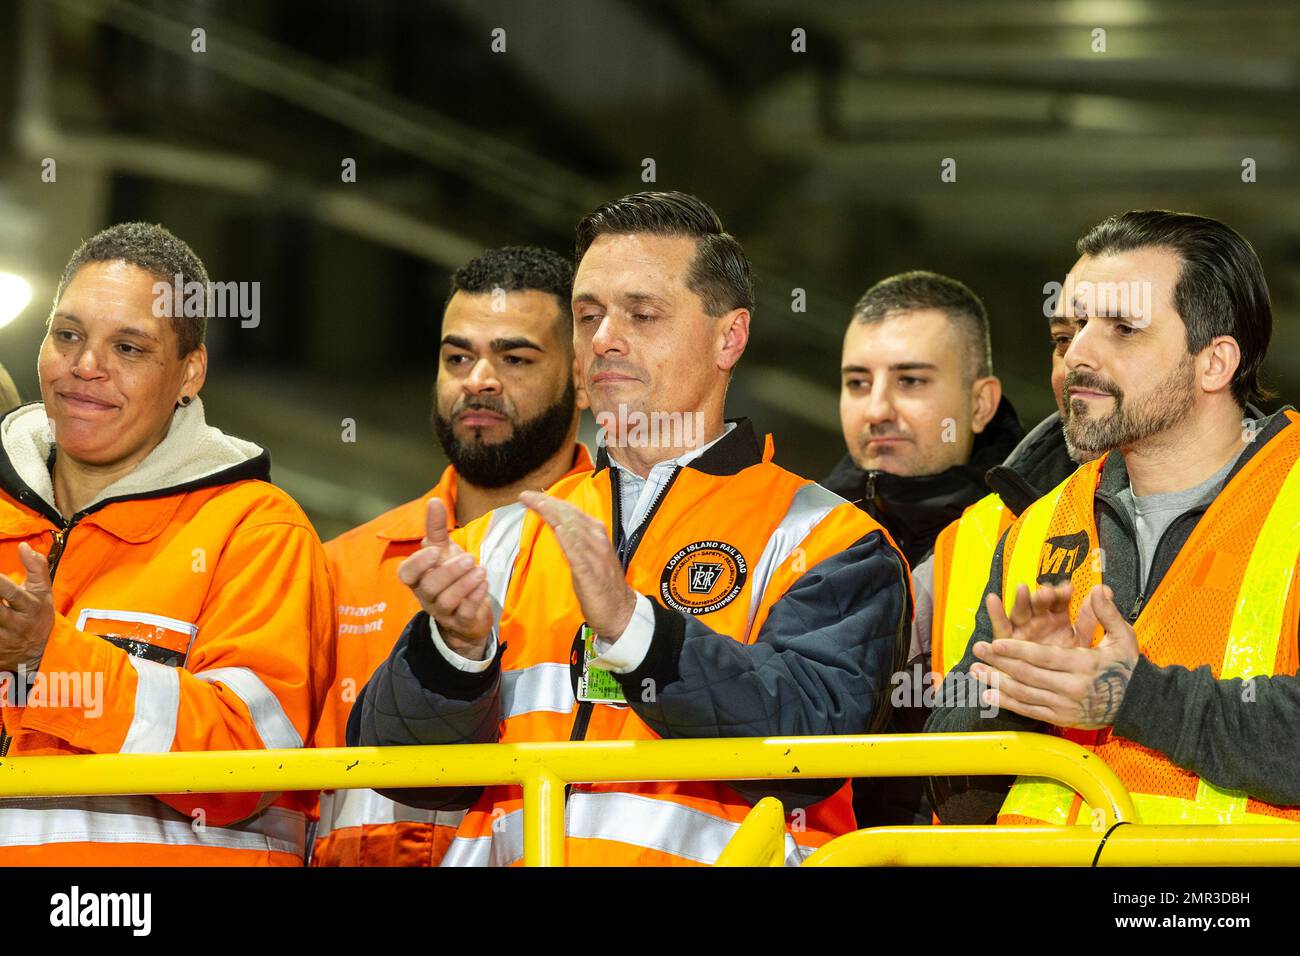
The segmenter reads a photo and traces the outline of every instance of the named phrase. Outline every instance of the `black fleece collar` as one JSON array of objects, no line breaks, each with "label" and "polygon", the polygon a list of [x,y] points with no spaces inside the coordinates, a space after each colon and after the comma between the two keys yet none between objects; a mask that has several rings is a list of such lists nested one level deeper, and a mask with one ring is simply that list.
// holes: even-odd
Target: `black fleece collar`
[{"label": "black fleece collar", "polygon": [[1041,496],[1067,478],[1079,465],[1070,457],[1059,412],[1054,412],[1033,428],[1004,462],[989,469],[985,476],[988,486],[1014,514],[1018,515]]}]

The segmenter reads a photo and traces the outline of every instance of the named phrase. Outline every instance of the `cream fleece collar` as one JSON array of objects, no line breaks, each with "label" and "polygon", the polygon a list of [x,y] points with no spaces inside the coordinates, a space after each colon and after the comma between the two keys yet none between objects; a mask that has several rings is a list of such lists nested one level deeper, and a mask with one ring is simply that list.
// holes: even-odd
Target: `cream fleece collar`
[{"label": "cream fleece collar", "polygon": [[[206,424],[202,402],[197,397],[191,405],[175,410],[166,436],[133,471],[104,489],[85,509],[107,499],[155,492],[203,479],[263,455],[263,448],[253,443],[228,435]],[[52,430],[42,402],[19,407],[5,417],[0,426],[0,446],[20,479],[56,512],[51,474],[47,466],[51,450]]]}]

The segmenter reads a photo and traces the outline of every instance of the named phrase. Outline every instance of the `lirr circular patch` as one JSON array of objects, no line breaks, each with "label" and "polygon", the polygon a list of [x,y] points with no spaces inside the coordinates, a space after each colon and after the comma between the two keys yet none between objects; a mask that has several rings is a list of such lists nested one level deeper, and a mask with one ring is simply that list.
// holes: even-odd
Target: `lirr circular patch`
[{"label": "lirr circular patch", "polygon": [[667,562],[661,577],[660,596],[664,604],[683,613],[701,615],[717,611],[732,603],[744,588],[748,573],[747,563],[742,553],[730,544],[714,540],[704,540],[690,544],[680,550]]}]

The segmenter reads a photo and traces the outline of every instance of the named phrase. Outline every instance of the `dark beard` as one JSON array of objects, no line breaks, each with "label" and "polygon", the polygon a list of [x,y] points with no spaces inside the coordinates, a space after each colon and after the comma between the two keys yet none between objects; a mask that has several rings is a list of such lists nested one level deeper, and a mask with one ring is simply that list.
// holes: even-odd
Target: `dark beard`
[{"label": "dark beard", "polygon": [[[1178,425],[1190,412],[1194,391],[1192,376],[1193,359],[1189,354],[1160,384],[1145,395],[1126,405],[1124,393],[1116,386],[1086,372],[1070,372],[1062,388],[1066,413],[1064,431],[1072,457],[1081,456],[1080,460],[1087,460],[1110,450],[1129,446]],[[1114,397],[1114,410],[1099,419],[1088,416],[1086,402],[1069,398],[1068,390],[1074,386],[1106,392]]]},{"label": "dark beard", "polygon": [[[494,444],[488,444],[476,439],[462,441],[456,437],[450,420],[442,416],[435,403],[432,422],[441,447],[461,479],[474,486],[487,489],[497,489],[517,483],[544,464],[561,449],[567,440],[576,407],[576,391],[570,378],[563,397],[528,422],[515,422],[511,437]],[[482,408],[505,414],[500,401],[481,399],[468,401],[459,411],[469,408]]]}]

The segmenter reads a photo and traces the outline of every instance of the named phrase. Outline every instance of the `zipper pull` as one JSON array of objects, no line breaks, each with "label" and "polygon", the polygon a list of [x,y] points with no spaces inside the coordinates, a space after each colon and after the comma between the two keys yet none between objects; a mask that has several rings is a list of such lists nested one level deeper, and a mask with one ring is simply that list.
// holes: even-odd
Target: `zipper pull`
[{"label": "zipper pull", "polygon": [[1137,599],[1127,618],[1128,623],[1131,625],[1136,622],[1144,606],[1146,598],[1145,594],[1140,594]]},{"label": "zipper pull", "polygon": [[58,564],[64,549],[67,535],[70,529],[68,526],[53,532],[53,543],[47,556],[47,560],[51,576],[53,576],[55,570]]}]

